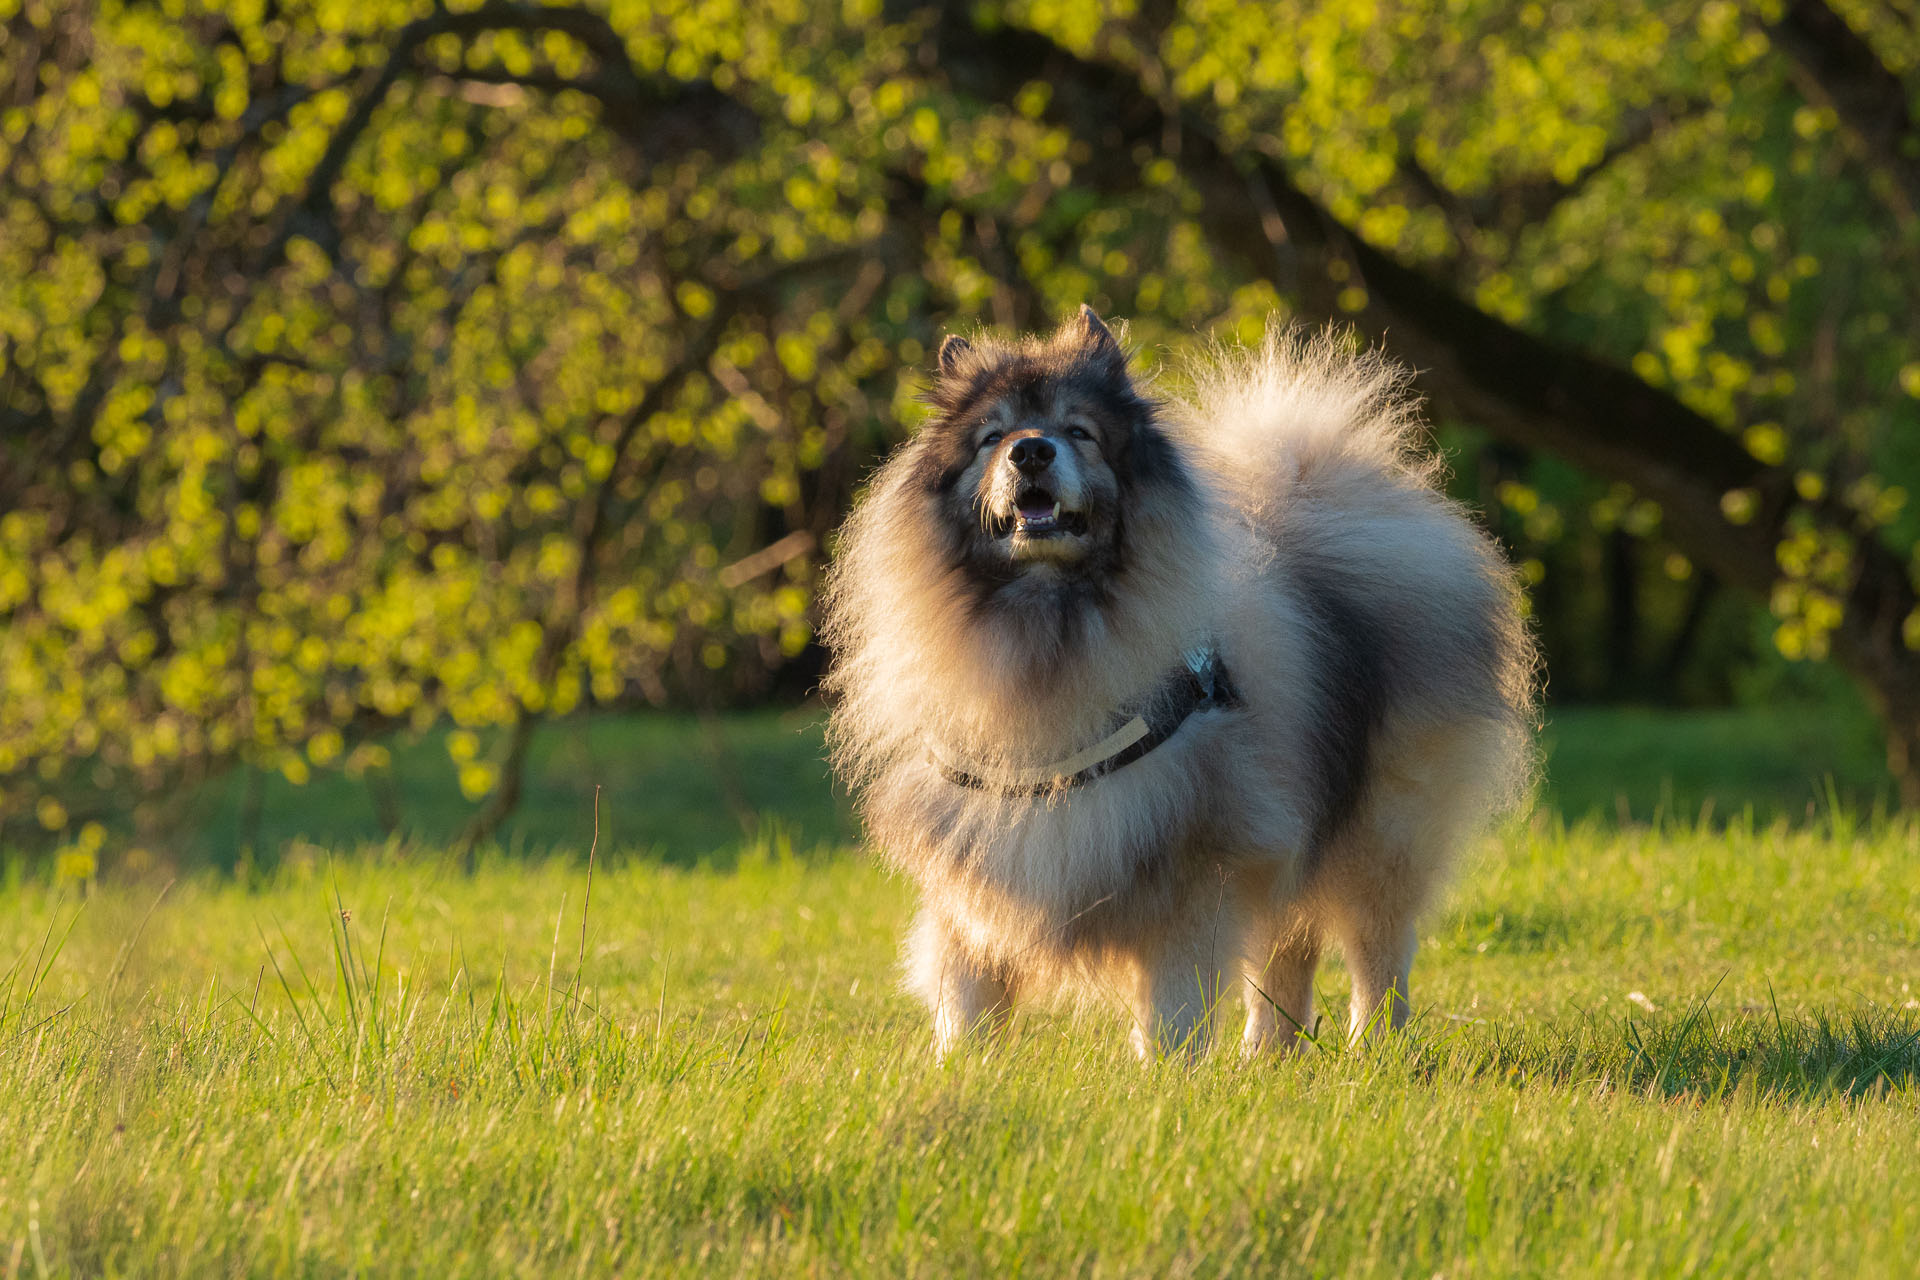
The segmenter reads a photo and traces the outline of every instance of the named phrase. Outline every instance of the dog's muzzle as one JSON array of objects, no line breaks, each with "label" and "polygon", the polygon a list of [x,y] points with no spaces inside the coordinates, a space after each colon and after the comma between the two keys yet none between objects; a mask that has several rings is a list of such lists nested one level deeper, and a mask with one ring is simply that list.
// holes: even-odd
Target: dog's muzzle
[{"label": "dog's muzzle", "polygon": [[995,468],[986,498],[988,531],[997,539],[1010,540],[1015,557],[1047,554],[1047,543],[1061,543],[1085,536],[1090,525],[1083,507],[1083,490],[1078,463],[1073,452],[1045,436],[1035,435],[1015,439]]}]

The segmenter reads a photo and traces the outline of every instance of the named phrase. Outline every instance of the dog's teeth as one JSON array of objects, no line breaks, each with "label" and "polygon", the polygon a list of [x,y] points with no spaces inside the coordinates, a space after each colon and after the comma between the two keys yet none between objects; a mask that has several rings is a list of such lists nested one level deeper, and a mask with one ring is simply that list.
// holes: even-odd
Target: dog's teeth
[{"label": "dog's teeth", "polygon": [[1059,519],[1062,508],[1062,503],[1056,502],[1053,507],[1052,518],[1056,521]]}]

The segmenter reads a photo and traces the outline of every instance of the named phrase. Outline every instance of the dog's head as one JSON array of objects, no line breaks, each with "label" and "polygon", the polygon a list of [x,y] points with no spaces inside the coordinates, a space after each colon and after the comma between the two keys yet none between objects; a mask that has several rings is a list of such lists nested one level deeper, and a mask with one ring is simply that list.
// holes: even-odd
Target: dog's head
[{"label": "dog's head", "polygon": [[1034,577],[1063,582],[1100,580],[1124,564],[1131,520],[1150,499],[1158,507],[1192,488],[1176,454],[1156,424],[1153,404],[1135,391],[1120,343],[1090,308],[1085,307],[1049,339],[1011,346],[950,336],[940,348],[938,377],[928,398],[938,413],[914,443],[919,456],[914,473],[945,524],[954,561],[977,582],[989,587]]}]

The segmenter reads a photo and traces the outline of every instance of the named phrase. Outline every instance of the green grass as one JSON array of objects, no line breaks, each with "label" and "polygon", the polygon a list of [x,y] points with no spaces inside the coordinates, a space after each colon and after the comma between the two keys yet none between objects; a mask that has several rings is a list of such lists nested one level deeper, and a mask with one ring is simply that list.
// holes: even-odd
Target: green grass
[{"label": "green grass", "polygon": [[[241,780],[202,795],[181,878],[66,886],[16,860],[1,882],[0,1089],[0,1275],[1294,1274],[1345,1275],[1907,1275],[1920,1235],[1920,829],[1911,820],[1851,820],[1885,793],[1869,725],[1787,709],[1684,717],[1640,711],[1560,711],[1548,726],[1545,809],[1486,842],[1425,932],[1409,1033],[1359,1053],[1330,1036],[1296,1059],[1136,1066],[1117,1009],[1099,1000],[1024,1010],[1004,1045],[934,1067],[924,1017],[897,989],[897,954],[912,895],[846,846],[852,829],[821,765],[814,717],[569,720],[535,740],[523,813],[470,874],[445,849],[470,810],[447,785],[444,747],[432,737],[395,751],[405,833],[381,842],[367,790],[336,777],[299,791],[268,781],[249,825]],[[585,855],[596,783],[605,801],[589,906]],[[1322,1011],[1342,1008],[1345,980],[1336,963],[1320,979]]]},{"label": "green grass", "polygon": [[[366,848],[335,860],[299,851],[270,873],[102,887],[89,898],[16,874],[0,924],[12,970],[0,1031],[0,1267],[25,1275],[816,1274],[1887,1275],[1908,1273],[1920,1235],[1920,919],[1920,834],[1912,825],[1608,830],[1541,819],[1487,842],[1430,928],[1415,972],[1413,1029],[1387,1047],[1241,1065],[1229,1055],[1143,1070],[1127,1058],[1118,1013],[1101,1003],[1028,1011],[1000,1050],[933,1066],[923,1018],[895,988],[895,958],[910,893],[855,856],[750,848],[725,864],[679,867],[619,856],[596,867],[589,909],[584,858],[490,859],[469,876],[441,857]],[[1342,1001],[1338,967],[1322,975],[1323,1009]]]},{"label": "green grass", "polygon": [[[498,835],[504,848],[533,854],[576,845],[596,785],[602,785],[607,806],[604,848],[639,851],[656,860],[682,865],[725,857],[771,819],[801,845],[852,843],[857,830],[827,771],[817,711],[727,715],[703,721],[658,715],[575,717],[541,728],[532,740],[521,807]],[[1560,708],[1551,712],[1543,739],[1546,767],[1541,805],[1569,816],[1648,822],[1664,816],[1716,824],[1750,811],[1761,825],[1783,816],[1802,823],[1837,801],[1857,812],[1871,812],[1891,791],[1874,725],[1859,708],[1838,704],[1705,712],[1625,708]],[[248,848],[255,864],[271,865],[294,840],[334,848],[384,839],[371,786],[328,773],[299,788],[280,777],[241,771],[204,790],[191,806],[182,863],[233,868]],[[455,786],[442,734],[393,743],[392,790],[398,800],[401,835],[430,848],[455,840],[474,811]],[[246,794],[255,788],[258,817],[249,823]]]},{"label": "green grass", "polygon": [[1831,703],[1700,711],[1629,707],[1557,708],[1550,712],[1543,740],[1547,765],[1542,804],[1572,818],[1594,815],[1617,822],[1622,814],[1642,824],[1668,816],[1712,826],[1751,811],[1761,824],[1782,816],[1802,823],[1836,807],[1866,813],[1891,803],[1893,790],[1878,729],[1863,708],[1838,700]]},{"label": "green grass", "polygon": [[[596,784],[607,800],[602,847],[643,852],[652,859],[683,865],[727,855],[772,819],[802,845],[850,843],[857,832],[844,796],[835,790],[824,757],[821,718],[815,710],[734,714],[703,719],[657,715],[581,715],[543,726],[533,737],[526,766],[523,801],[496,839],[509,852],[536,853],[579,845]],[[253,862],[271,864],[291,842],[336,847],[384,840],[372,786],[331,772],[297,788],[277,774],[237,771],[205,790],[190,808],[185,859],[231,869],[251,846]],[[442,732],[394,741],[391,787],[398,800],[401,836],[429,847],[457,838],[477,808],[458,792]],[[246,792],[257,787],[257,820],[248,827]]]}]

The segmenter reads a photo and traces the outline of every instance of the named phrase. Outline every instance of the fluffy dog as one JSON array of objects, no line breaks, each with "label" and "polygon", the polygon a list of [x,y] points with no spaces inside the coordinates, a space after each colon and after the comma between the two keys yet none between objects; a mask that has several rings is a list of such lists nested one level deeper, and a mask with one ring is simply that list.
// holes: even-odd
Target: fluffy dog
[{"label": "fluffy dog", "polygon": [[918,882],[923,906],[908,945],[909,983],[932,1010],[936,1053],[1004,1020],[1017,996],[1065,985],[1117,988],[1132,1014],[1138,1051],[1203,1045],[1223,983],[1242,984],[1248,1051],[1295,1042],[1313,1026],[1313,976],[1324,938],[1341,945],[1352,979],[1349,1034],[1404,1022],[1417,919],[1462,843],[1524,786],[1530,758],[1535,660],[1511,572],[1492,542],[1434,487],[1438,462],[1415,451],[1416,412],[1401,371],[1376,355],[1350,355],[1334,337],[1272,340],[1259,352],[1215,355],[1180,403],[1156,403],[1132,381],[1120,342],[1089,308],[1050,338],[1009,344],[949,337],[939,352],[932,420],[882,466],[843,533],[825,601],[834,756],[885,859]]}]

